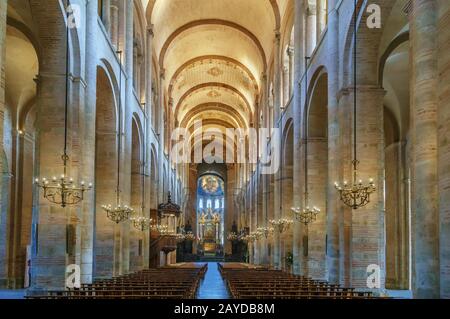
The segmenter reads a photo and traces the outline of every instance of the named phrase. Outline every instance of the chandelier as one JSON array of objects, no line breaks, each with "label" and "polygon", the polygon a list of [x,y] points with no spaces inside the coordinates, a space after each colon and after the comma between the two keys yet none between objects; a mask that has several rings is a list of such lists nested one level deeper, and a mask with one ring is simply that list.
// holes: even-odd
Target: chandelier
[{"label": "chandelier", "polygon": [[[107,218],[114,222],[118,224],[129,219],[130,215],[134,213],[134,209],[126,205],[121,204],[120,197],[120,161],[122,136],[121,129],[121,120],[119,119],[118,133],[117,162],[117,173],[116,196],[116,204],[114,205],[110,204],[106,205],[102,205],[102,209],[106,212]],[[118,72],[120,73],[119,80],[119,111],[122,108],[121,103],[121,94],[122,72]],[[120,59],[120,65],[122,65],[122,51],[116,51],[119,55]]]},{"label": "chandelier", "polygon": [[243,241],[248,242],[246,243],[251,243],[255,242],[258,238],[258,235],[254,232],[251,233],[243,237]]},{"label": "chandelier", "polygon": [[337,182],[335,183],[335,187],[339,193],[341,201],[347,206],[355,210],[367,205],[370,201],[370,195],[376,191],[376,188],[373,179],[369,179],[369,184],[364,184],[362,180],[358,180],[358,173],[357,166],[360,163],[357,158],[357,90],[356,86],[357,78],[357,56],[356,52],[357,36],[357,29],[356,0],[355,1],[354,33],[354,44],[353,49],[354,57],[354,94],[353,117],[353,159],[352,163],[353,167],[353,178],[352,185],[350,185],[345,181],[342,186]]},{"label": "chandelier", "polygon": [[239,235],[238,234],[234,232],[230,232],[229,234],[228,232],[227,239],[227,240],[232,241],[237,241],[239,239]]},{"label": "chandelier", "polygon": [[[304,184],[305,192],[304,191],[305,200],[304,198],[305,208],[301,209],[300,207],[293,207],[290,209],[294,212],[296,220],[302,223],[306,226],[313,222],[317,220],[317,216],[320,212],[320,209],[314,206],[315,207],[310,208],[309,203],[309,194],[308,171],[308,145],[309,131],[308,118],[305,117],[304,132],[305,139],[304,154],[304,164],[305,162],[304,171]],[[307,108],[309,105],[308,77],[308,61],[311,57],[305,57],[305,76],[306,80],[305,91],[306,102]]]},{"label": "chandelier", "polygon": [[297,207],[293,207],[291,208],[292,210],[295,214],[297,220],[307,226],[309,224],[317,220],[317,215],[321,212],[319,211],[321,210],[316,207],[310,208],[308,205],[305,209],[301,209]]},{"label": "chandelier", "polygon": [[167,235],[169,233],[168,228],[168,226],[166,225],[158,225],[157,224],[156,229],[160,234],[161,235]]},{"label": "chandelier", "polygon": [[273,234],[274,230],[274,228],[272,227],[258,227],[256,231],[260,236],[260,239],[263,236],[267,239],[269,236]]},{"label": "chandelier", "polygon": [[[92,183],[90,183],[87,186],[83,180],[78,186],[74,181],[72,177],[67,176],[67,165],[69,158],[67,150],[68,130],[68,113],[69,99],[68,95],[69,83],[69,68],[70,70],[69,61],[70,56],[69,39],[69,26],[67,21],[66,28],[66,48],[65,93],[64,133],[64,152],[61,158],[63,162],[63,173],[60,178],[54,177],[49,181],[45,176],[41,179],[37,178],[35,180],[36,185],[43,190],[43,196],[50,202],[54,204],[59,205],[64,208],[69,205],[75,205],[81,202],[84,198],[85,192],[92,189]],[[70,13],[66,10],[68,17]]]},{"label": "chandelier", "polygon": [[141,231],[145,231],[151,228],[152,223],[153,219],[142,216],[134,216],[129,219],[132,221],[134,228],[139,230]]},{"label": "chandelier", "polygon": [[292,219],[282,218],[281,219],[275,220],[270,220],[269,222],[275,230],[277,230],[280,234],[289,229],[290,225],[293,224],[293,220]]}]

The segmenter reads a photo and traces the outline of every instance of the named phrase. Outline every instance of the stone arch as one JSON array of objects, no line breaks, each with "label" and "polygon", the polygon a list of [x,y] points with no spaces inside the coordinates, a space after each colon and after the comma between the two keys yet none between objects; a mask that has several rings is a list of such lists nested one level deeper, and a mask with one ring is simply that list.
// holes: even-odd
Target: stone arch
[{"label": "stone arch", "polygon": [[198,26],[207,25],[216,25],[225,26],[236,30],[242,33],[252,40],[258,49],[260,55],[264,70],[266,69],[267,65],[267,61],[265,52],[260,42],[256,36],[252,32],[240,25],[236,23],[229,21],[218,19],[204,19],[202,20],[192,21],[180,27],[169,36],[165,42],[162,48],[160,53],[159,60],[160,69],[164,69],[165,56],[172,42],[182,33],[190,29]]},{"label": "stone arch", "polygon": [[326,214],[327,208],[328,171],[328,135],[326,122],[328,124],[328,75],[324,68],[319,68],[312,78],[311,95],[305,118],[307,124],[305,127],[308,143],[308,181],[309,205],[319,208],[321,212],[317,217],[316,221],[308,226],[308,254],[307,258],[308,270],[308,275],[316,279],[326,279],[326,234],[327,230],[326,226],[327,218]]},{"label": "stone arch", "polygon": [[117,124],[120,117],[120,110],[116,105],[116,101],[113,86],[107,71],[101,67],[97,67],[97,74],[96,124],[95,147],[95,192],[96,196],[95,211],[95,237],[94,252],[95,250],[94,274],[95,278],[107,278],[117,274],[119,270],[116,265],[119,258],[118,251],[120,244],[115,236],[118,230],[114,223],[107,218],[106,214],[102,208],[102,205],[117,205],[117,195],[115,191],[117,182],[118,148],[118,128]]}]

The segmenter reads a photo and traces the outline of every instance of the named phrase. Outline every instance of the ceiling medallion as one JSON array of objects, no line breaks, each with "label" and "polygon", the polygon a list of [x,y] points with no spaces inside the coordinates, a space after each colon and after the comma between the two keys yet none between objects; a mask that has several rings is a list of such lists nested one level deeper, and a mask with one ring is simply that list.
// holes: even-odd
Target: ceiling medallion
[{"label": "ceiling medallion", "polygon": [[218,67],[214,67],[210,69],[206,72],[210,75],[214,77],[217,77],[223,74],[224,72],[220,69]]}]

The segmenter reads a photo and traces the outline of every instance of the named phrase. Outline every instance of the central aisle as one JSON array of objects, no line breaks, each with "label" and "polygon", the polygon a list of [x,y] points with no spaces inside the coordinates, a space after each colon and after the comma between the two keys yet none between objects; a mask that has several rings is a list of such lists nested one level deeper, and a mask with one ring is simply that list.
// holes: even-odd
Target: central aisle
[{"label": "central aisle", "polygon": [[208,262],[208,269],[203,280],[201,281],[200,286],[197,293],[197,299],[230,299],[230,295],[227,288],[226,283],[222,278],[218,269],[218,264],[215,262]]}]

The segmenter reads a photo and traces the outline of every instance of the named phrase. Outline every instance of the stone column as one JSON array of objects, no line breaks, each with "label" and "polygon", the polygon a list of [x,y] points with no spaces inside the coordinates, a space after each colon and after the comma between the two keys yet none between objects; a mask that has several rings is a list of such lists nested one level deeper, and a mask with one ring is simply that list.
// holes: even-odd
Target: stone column
[{"label": "stone column", "polygon": [[111,35],[111,0],[103,0],[102,3],[102,19],[105,29],[109,35],[110,33]]},{"label": "stone column", "polygon": [[[132,0],[126,0],[125,7],[125,70],[127,75],[126,82],[126,103],[123,107],[122,120],[124,124],[122,127],[124,132],[120,132],[123,141],[122,154],[118,154],[122,159],[121,164],[122,170],[121,170],[123,178],[121,180],[122,199],[123,203],[130,204],[131,177],[131,173],[132,117],[132,105],[136,103],[133,90],[134,58],[133,54],[134,46],[134,35],[133,31],[134,25],[134,5]],[[121,223],[121,258],[120,273],[125,274],[129,272],[130,260],[130,222]]]},{"label": "stone column", "polygon": [[274,127],[278,127],[277,123],[279,119],[281,112],[280,112],[282,105],[281,93],[282,77],[282,62],[280,46],[280,41],[281,35],[278,29],[275,33],[274,48],[274,112],[273,116],[274,124],[273,122]]},{"label": "stone column", "polygon": [[289,91],[288,101],[289,100],[293,94],[294,84],[294,48],[291,46],[289,46],[287,50],[288,57],[289,61],[289,81],[288,85]]},{"label": "stone column", "polygon": [[[302,209],[303,180],[301,172],[302,168],[302,164],[300,160],[302,156],[301,146],[302,142],[302,106],[301,81],[304,70],[305,53],[304,36],[304,17],[305,9],[303,0],[295,0],[295,20],[294,35],[295,39],[294,58],[295,67],[294,86],[293,122],[294,128],[294,149],[293,182],[293,206]],[[301,267],[304,259],[302,249],[302,243],[304,231],[304,225],[295,220],[293,227],[293,274],[303,274]]]},{"label": "stone column", "polygon": [[309,6],[307,10],[306,21],[306,30],[305,34],[306,40],[306,54],[307,56],[311,56],[316,46],[316,26],[317,28],[316,21],[316,9],[314,6],[310,5]]},{"label": "stone column", "polygon": [[[98,30],[97,23],[98,12],[97,14],[98,0],[93,1],[89,1],[87,8],[86,33],[85,77],[85,82],[88,83],[85,90],[85,107],[84,112],[85,117],[83,131],[84,129],[84,138],[83,167],[82,171],[84,176],[94,182],[95,172],[95,163],[91,158],[95,158],[96,150],[95,151],[96,129],[95,124],[96,112],[97,90],[96,81],[97,83],[97,48],[96,43],[97,39],[95,30]],[[88,194],[83,204],[83,220],[81,226],[81,279],[82,283],[91,283],[94,275],[94,235],[95,213],[104,213],[102,212],[95,212],[95,201],[94,190]]]},{"label": "stone column", "polygon": [[440,212],[440,298],[450,298],[450,247],[448,244],[450,241],[450,141],[450,67],[450,57],[449,53],[450,45],[450,2],[445,0],[438,0],[438,48],[439,46],[438,59],[439,84],[438,88],[439,96],[438,120],[439,136],[438,144],[439,148],[439,165],[438,169],[440,198],[439,206]]},{"label": "stone column", "polygon": [[164,200],[166,195],[165,190],[164,179],[167,176],[164,176],[163,164],[165,160],[164,153],[164,115],[165,103],[164,99],[165,95],[164,93],[165,91],[164,87],[165,69],[160,70],[159,105],[158,113],[157,130],[159,138],[158,151],[158,158],[159,168],[160,174],[158,174],[159,178],[159,186],[158,188],[163,191],[159,192],[158,200],[161,204]]},{"label": "stone column", "polygon": [[[7,8],[7,1],[0,1],[0,151],[3,151],[3,127],[4,119],[5,97],[5,88],[6,84],[5,71],[6,49],[6,30]],[[7,275],[7,260],[6,256],[7,252],[7,248],[6,211],[2,211],[0,214],[0,287],[6,287]],[[3,183],[2,177],[0,180],[0,207],[3,207],[2,197]],[[4,171],[6,163],[0,158],[0,166]]]},{"label": "stone column", "polygon": [[410,16],[410,24],[411,28],[410,35],[412,69],[411,74],[411,110],[412,118],[413,162],[412,193],[413,227],[412,231],[413,243],[413,293],[415,298],[439,298],[439,233],[437,152],[438,130],[437,115],[438,99],[437,88],[439,84],[437,62],[437,6],[435,0],[419,0],[413,2],[412,12]]},{"label": "stone column", "polygon": [[339,138],[340,134],[338,118],[339,101],[338,103],[339,79],[339,15],[335,8],[338,0],[328,0],[328,6],[329,28],[328,27],[327,45],[329,65],[328,74],[328,170],[327,193],[327,267],[328,282],[335,284],[339,282],[339,208],[340,206],[338,194],[334,187],[334,182],[340,181],[339,166],[340,162],[339,153]]},{"label": "stone column", "polygon": [[[60,6],[55,2],[44,7],[41,3],[30,1],[31,9],[38,28],[38,32],[43,50],[37,85],[37,110],[36,129],[37,133],[36,148],[37,176],[50,178],[54,176],[60,176],[63,172],[62,156],[64,143],[64,110],[66,94],[66,28]],[[42,191],[35,187],[32,229],[32,266],[31,291],[61,289],[65,288],[67,226],[70,216],[77,211],[77,207],[69,207],[63,208],[59,205],[52,203],[43,197]],[[80,159],[72,152],[73,128],[73,117],[69,121],[68,151],[70,158],[68,165],[68,175],[74,175],[73,166],[74,159]],[[69,112],[69,116],[74,114],[74,112]]]},{"label": "stone column", "polygon": [[[146,42],[146,89],[146,112],[148,119],[148,129],[151,126],[153,117],[156,116],[152,112],[153,108],[152,107],[153,102],[152,97],[152,89],[153,85],[152,81],[153,69],[152,59],[153,45],[153,36],[154,38],[153,30],[153,26],[151,25],[147,27]],[[149,159],[151,154],[150,151],[150,147],[148,147]],[[148,131],[150,134],[150,129]]]},{"label": "stone column", "polygon": [[325,0],[317,0],[316,3],[316,38],[318,42],[326,26],[326,20],[327,10]]},{"label": "stone column", "polygon": [[283,97],[282,106],[283,108],[286,107],[290,97],[290,70],[288,66],[283,66]]},{"label": "stone column", "polygon": [[113,45],[118,50],[119,27],[119,11],[118,7],[113,5],[112,7],[111,5],[110,24],[110,33],[111,41]]},{"label": "stone column", "polygon": [[[385,275],[385,258],[384,203],[384,147],[383,102],[385,91],[377,86],[357,86],[357,157],[360,162],[358,169],[358,180],[361,179],[366,185],[372,177],[378,189],[370,195],[370,204],[353,211],[351,220],[352,224],[351,257],[351,287],[367,289],[367,266],[372,265],[377,265],[381,268],[380,277],[380,288],[384,289]],[[352,102],[353,102],[353,89],[349,89]],[[353,109],[353,103],[347,105]]]}]

